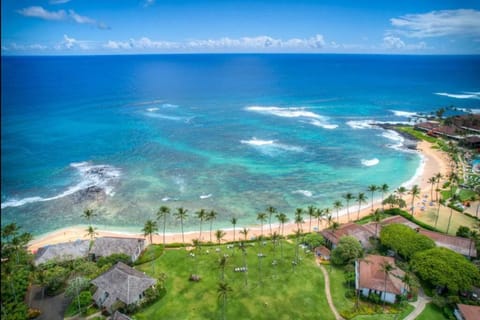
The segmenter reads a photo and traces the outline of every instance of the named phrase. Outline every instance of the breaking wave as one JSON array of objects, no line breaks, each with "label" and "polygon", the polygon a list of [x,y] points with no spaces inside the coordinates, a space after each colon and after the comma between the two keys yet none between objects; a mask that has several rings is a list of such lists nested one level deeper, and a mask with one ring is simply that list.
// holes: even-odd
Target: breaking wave
[{"label": "breaking wave", "polygon": [[389,110],[394,113],[395,116],[401,117],[405,117],[409,118],[414,117],[418,115],[416,112],[412,112],[396,110]]},{"label": "breaking wave", "polygon": [[375,158],[371,159],[362,159],[361,161],[362,165],[370,167],[370,166],[374,166],[378,164],[380,162],[379,159]]},{"label": "breaking wave", "polygon": [[245,110],[267,115],[272,115],[280,117],[289,118],[298,118],[309,124],[326,129],[334,129],[338,127],[338,125],[328,123],[328,118],[307,110],[304,108],[296,107],[286,108],[282,108],[271,106],[268,107],[264,106],[250,106],[245,108]]},{"label": "breaking wave", "polygon": [[480,92],[469,92],[455,93],[437,92],[438,93],[433,93],[440,96],[444,96],[457,99],[480,99]]},{"label": "breaking wave", "polygon": [[98,187],[104,190],[106,195],[114,196],[112,182],[118,179],[121,173],[119,169],[113,166],[107,165],[93,165],[89,162],[81,162],[79,163],[71,163],[70,166],[75,169],[81,178],[81,181],[75,185],[68,188],[60,194],[50,197],[43,197],[37,196],[20,199],[11,199],[1,204],[1,209],[9,207],[18,207],[30,203],[49,201],[59,199],[85,189],[93,187]]},{"label": "breaking wave", "polygon": [[259,150],[263,153],[270,155],[275,155],[279,151],[299,152],[303,152],[305,150],[301,147],[295,146],[279,143],[274,140],[261,140],[254,137],[249,140],[241,140],[240,142],[243,144],[249,145]]},{"label": "breaking wave", "polygon": [[296,190],[291,192],[294,194],[300,194],[306,197],[311,197],[313,196],[313,192],[309,190]]}]

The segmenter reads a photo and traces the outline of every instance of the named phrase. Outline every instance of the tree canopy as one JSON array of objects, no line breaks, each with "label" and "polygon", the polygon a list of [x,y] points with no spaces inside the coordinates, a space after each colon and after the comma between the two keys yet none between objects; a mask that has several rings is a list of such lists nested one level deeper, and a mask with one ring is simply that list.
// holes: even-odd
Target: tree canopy
[{"label": "tree canopy", "polygon": [[316,233],[308,233],[304,238],[304,243],[308,245],[311,248],[309,249],[313,249],[324,244],[324,239],[320,234]]},{"label": "tree canopy", "polygon": [[454,292],[461,290],[469,290],[474,285],[478,285],[480,281],[480,272],[475,265],[470,262],[463,256],[449,249],[437,247],[435,248],[416,253],[411,260],[412,267],[421,279],[435,286],[440,286],[445,287]]},{"label": "tree canopy", "polygon": [[417,252],[418,252],[436,247],[434,241],[427,237],[418,233],[412,229],[402,224],[392,224],[382,228],[380,235],[380,240],[381,244],[390,248],[397,252],[401,256],[408,260]]},{"label": "tree canopy", "polygon": [[359,241],[355,238],[351,236],[344,236],[340,238],[340,239],[338,244],[335,249],[331,252],[331,262],[336,265],[343,265],[347,264],[352,263],[358,258],[363,256],[364,251]]}]

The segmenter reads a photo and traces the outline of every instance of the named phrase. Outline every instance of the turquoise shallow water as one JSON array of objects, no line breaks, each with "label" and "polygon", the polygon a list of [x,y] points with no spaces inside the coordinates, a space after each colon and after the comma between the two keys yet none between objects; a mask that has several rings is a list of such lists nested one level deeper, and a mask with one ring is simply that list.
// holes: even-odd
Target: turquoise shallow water
[{"label": "turquoise shallow water", "polygon": [[[323,55],[161,55],[157,56],[41,57],[2,57],[2,224],[14,221],[35,234],[85,222],[79,217],[85,207],[93,207],[99,214],[94,223],[110,228],[138,231],[160,205],[188,208],[190,213],[202,208],[219,211],[216,227],[230,227],[228,221],[233,214],[239,218],[239,225],[255,223],[256,213],[271,204],[291,216],[296,208],[312,204],[323,207],[329,206],[344,193],[365,191],[367,185],[388,183],[393,189],[411,178],[419,166],[419,156],[404,149],[398,134],[371,126],[372,121],[407,122],[412,114],[431,111],[441,106],[452,104],[465,108],[479,109],[479,57]],[[85,198],[85,190],[94,187],[102,192]],[[187,221],[187,229],[195,229],[199,223],[193,217]],[[179,230],[173,218],[169,222],[169,231]]]}]

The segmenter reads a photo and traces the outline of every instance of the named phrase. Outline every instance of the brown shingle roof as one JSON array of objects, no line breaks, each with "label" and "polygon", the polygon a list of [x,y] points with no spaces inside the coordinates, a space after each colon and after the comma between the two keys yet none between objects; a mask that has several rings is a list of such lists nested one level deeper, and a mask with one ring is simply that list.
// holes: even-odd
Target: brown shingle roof
[{"label": "brown shingle roof", "polygon": [[359,240],[363,247],[367,247],[371,246],[369,240],[370,236],[371,237],[375,235],[362,225],[360,225],[353,223],[346,223],[348,224],[341,225],[335,232],[331,229],[326,229],[321,232],[322,235],[332,243],[336,246],[342,236],[352,236]]},{"label": "brown shingle roof", "polygon": [[144,248],[145,239],[141,238],[133,238],[111,237],[101,237],[96,239],[91,250],[91,253],[94,253],[96,257],[104,257],[109,256],[113,254],[117,254],[121,253],[132,257],[132,261],[136,260]]},{"label": "brown shingle roof", "polygon": [[[398,215],[397,215],[382,219],[378,225],[377,232],[379,234],[381,230],[382,227],[387,225],[394,224],[402,224],[412,229],[418,229],[419,227],[418,225],[403,217]],[[365,229],[366,227],[370,232],[375,233],[376,224],[378,224],[376,222],[372,222],[370,223],[365,225]]]},{"label": "brown shingle roof", "polygon": [[381,291],[385,291],[385,273],[382,269],[382,264],[389,263],[396,268],[387,275],[386,287],[386,291],[397,295],[401,294],[404,287],[404,285],[401,279],[406,273],[395,266],[395,261],[393,257],[388,257],[376,255],[369,255],[358,262],[358,273],[359,271],[358,280],[359,288],[366,288]]},{"label": "brown shingle roof", "polygon": [[423,122],[415,125],[415,127],[428,131],[429,131],[439,126],[439,123],[435,122]]},{"label": "brown shingle roof", "polygon": [[68,242],[51,245],[46,246],[39,249],[36,254],[34,263],[37,265],[53,260],[56,261],[63,261],[76,259],[86,257],[88,254],[89,244],[89,240],[77,240],[73,242]]},{"label": "brown shingle roof", "polygon": [[320,246],[315,248],[315,253],[317,254],[321,254],[323,256],[330,256],[331,252],[327,247],[323,246]]},{"label": "brown shingle roof", "polygon": [[468,305],[462,304],[458,304],[457,307],[464,319],[465,320],[476,320],[480,319],[480,307],[478,306]]},{"label": "brown shingle roof", "polygon": [[118,311],[114,311],[116,312],[111,316],[110,320],[132,320],[131,318],[124,314]]},{"label": "brown shingle roof", "polygon": [[147,276],[143,273],[136,270],[121,262],[118,263],[98,277],[91,281],[98,289],[93,298],[95,298],[99,292],[108,292],[109,295],[107,300],[102,305],[108,308],[117,300],[119,300],[128,305],[134,303],[139,300],[139,296],[147,289],[155,284],[156,280]]},{"label": "brown shingle roof", "polygon": [[471,243],[470,239],[466,238],[448,235],[423,229],[419,229],[418,232],[426,236],[435,241],[436,245],[440,247],[444,247],[452,250],[465,256],[477,257],[476,249],[474,244],[470,247]]}]

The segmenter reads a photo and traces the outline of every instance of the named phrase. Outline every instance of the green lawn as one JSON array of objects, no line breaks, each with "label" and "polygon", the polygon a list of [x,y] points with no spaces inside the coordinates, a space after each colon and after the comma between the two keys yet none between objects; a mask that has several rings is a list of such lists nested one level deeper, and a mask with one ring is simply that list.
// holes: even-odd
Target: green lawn
[{"label": "green lawn", "polygon": [[[220,255],[229,254],[225,271],[225,280],[232,289],[228,297],[226,313],[226,319],[335,319],[326,301],[323,277],[311,254],[306,256],[300,248],[301,261],[294,271],[291,263],[294,257],[295,246],[284,241],[284,259],[280,257],[280,247],[276,250],[277,266],[271,266],[274,259],[273,246],[269,243],[265,246],[247,246],[246,258],[249,273],[235,272],[233,268],[243,266],[243,255],[239,249],[231,250],[222,244],[220,253],[216,252],[215,247],[203,248],[202,253],[192,257],[184,250],[168,250],[158,259],[137,267],[141,271],[158,276],[161,272],[167,275],[166,285],[167,293],[165,297],[135,315],[133,319],[218,319],[222,317],[222,304],[218,299],[217,288],[221,278],[219,263]],[[201,276],[200,282],[190,282],[188,278],[192,272]],[[260,250],[266,257],[258,258]]]},{"label": "green lawn", "polygon": [[422,313],[415,319],[418,320],[429,320],[433,319],[438,320],[448,320],[448,319],[438,307],[431,303],[428,303]]},{"label": "green lawn", "polygon": [[[330,279],[330,287],[333,301],[340,314],[347,318],[351,315],[355,305],[355,298],[347,298],[345,295],[349,288],[345,284],[345,273],[342,268],[331,266],[326,266]],[[367,313],[375,313],[373,314],[363,314],[352,317],[351,320],[384,320],[382,319],[391,320],[399,320],[405,317],[413,310],[413,306],[408,305],[397,313],[393,310],[390,310],[393,313],[388,313],[391,308],[392,307],[387,307],[387,313],[382,313],[382,305],[376,305],[360,300],[360,309]],[[378,310],[376,314],[374,310]]]}]

